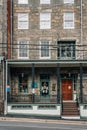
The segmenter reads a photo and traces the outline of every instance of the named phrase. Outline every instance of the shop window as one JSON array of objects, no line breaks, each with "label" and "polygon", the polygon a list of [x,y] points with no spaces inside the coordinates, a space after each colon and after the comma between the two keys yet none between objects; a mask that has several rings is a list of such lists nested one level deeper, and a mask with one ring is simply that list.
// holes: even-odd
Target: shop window
[{"label": "shop window", "polygon": [[49,82],[43,82],[45,81],[41,82],[41,94],[42,96],[46,96],[49,95],[49,90],[48,85],[49,87]]},{"label": "shop window", "polygon": [[28,93],[28,74],[21,73],[20,75],[19,73],[19,92],[22,93]]},{"label": "shop window", "polygon": [[40,75],[41,87],[41,96],[45,97],[48,96],[49,96],[49,74],[42,74]]},{"label": "shop window", "polygon": [[69,60],[70,58],[70,60],[75,58],[75,41],[62,41],[58,42],[58,58],[61,59],[65,59]]}]

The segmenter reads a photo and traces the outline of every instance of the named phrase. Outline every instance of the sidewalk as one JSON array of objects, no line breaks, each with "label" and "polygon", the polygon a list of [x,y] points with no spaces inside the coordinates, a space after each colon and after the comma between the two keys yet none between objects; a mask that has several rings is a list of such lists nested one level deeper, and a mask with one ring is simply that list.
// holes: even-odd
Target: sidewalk
[{"label": "sidewalk", "polygon": [[74,124],[77,125],[87,125],[87,120],[65,120],[57,119],[59,120],[55,119],[57,120],[53,119],[47,119],[33,118],[29,117],[31,118],[26,118],[22,117],[24,118],[16,117],[0,117],[0,121],[11,121],[24,122],[34,122],[39,123],[37,122],[42,123],[49,123],[62,124],[67,124],[71,125],[69,124],[74,125]]}]

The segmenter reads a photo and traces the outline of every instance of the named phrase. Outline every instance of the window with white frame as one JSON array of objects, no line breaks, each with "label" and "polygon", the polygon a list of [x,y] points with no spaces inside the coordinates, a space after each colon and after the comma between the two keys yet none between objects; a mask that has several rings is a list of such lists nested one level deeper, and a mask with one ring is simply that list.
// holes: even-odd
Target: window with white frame
[{"label": "window with white frame", "polygon": [[73,4],[74,2],[74,0],[64,0],[64,4]]},{"label": "window with white frame", "polygon": [[28,4],[28,0],[18,0],[18,4]]},{"label": "window with white frame", "polygon": [[74,13],[72,12],[66,12],[68,13],[64,13],[64,29],[74,29]]},{"label": "window with white frame", "polygon": [[50,4],[50,0],[40,0],[40,4]]},{"label": "window with white frame", "polygon": [[18,13],[18,29],[28,29],[29,27],[29,18],[28,13]]},{"label": "window with white frame", "polygon": [[29,51],[28,50],[29,46],[28,48],[29,42],[27,41],[19,41],[18,44],[18,58],[28,58],[28,53]]},{"label": "window with white frame", "polygon": [[50,29],[51,27],[51,13],[46,12],[44,13],[40,13],[40,29]]},{"label": "window with white frame", "polygon": [[2,5],[2,1],[4,0],[0,0],[0,5]]},{"label": "window with white frame", "polygon": [[49,43],[50,45],[49,41],[45,40],[42,40],[40,43],[40,57],[43,58],[50,58],[50,50]]}]

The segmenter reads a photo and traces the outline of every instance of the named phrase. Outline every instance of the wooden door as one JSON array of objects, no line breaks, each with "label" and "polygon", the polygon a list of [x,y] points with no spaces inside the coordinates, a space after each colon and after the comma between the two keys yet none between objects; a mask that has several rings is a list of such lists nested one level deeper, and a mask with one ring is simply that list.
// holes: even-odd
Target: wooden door
[{"label": "wooden door", "polygon": [[72,86],[72,80],[62,80],[62,100],[72,100],[72,91],[73,87],[72,89],[73,84]]}]

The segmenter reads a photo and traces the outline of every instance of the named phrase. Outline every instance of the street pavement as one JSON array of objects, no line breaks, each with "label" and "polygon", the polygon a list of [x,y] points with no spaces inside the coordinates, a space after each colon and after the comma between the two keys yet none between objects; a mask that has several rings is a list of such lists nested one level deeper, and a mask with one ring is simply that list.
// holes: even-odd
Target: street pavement
[{"label": "street pavement", "polygon": [[52,122],[55,120],[42,120],[32,119],[34,120],[19,118],[20,119],[12,118],[4,118],[4,119],[0,121],[0,130],[16,130],[14,129],[19,130],[19,129],[22,130],[45,130],[43,129],[48,130],[87,130],[87,124],[79,124],[82,122],[77,123],[73,122],[74,124],[70,123],[72,122],[68,121],[67,122],[63,120],[59,120],[57,121],[56,119],[56,122]]},{"label": "street pavement", "polygon": [[31,118],[27,117],[29,118],[23,117],[25,118],[21,117],[22,118],[18,117],[0,117],[0,121],[8,121],[13,122],[11,121],[20,122],[35,122],[39,123],[37,122],[42,123],[48,123],[52,124],[50,123],[59,124],[70,124],[74,125],[72,124],[77,125],[87,125],[87,120],[65,120],[63,119],[64,120],[60,119],[56,120],[58,119],[41,119],[39,118],[40,119],[36,118],[29,117]]}]

